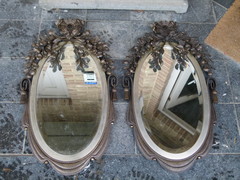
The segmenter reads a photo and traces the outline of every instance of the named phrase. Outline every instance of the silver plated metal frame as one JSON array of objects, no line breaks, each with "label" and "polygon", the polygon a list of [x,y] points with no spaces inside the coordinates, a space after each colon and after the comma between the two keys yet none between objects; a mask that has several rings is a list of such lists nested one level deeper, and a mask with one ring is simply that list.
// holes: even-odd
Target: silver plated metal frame
[{"label": "silver plated metal frame", "polygon": [[[129,57],[129,60],[125,61],[126,67],[126,74],[123,80],[124,91],[126,100],[129,100],[128,121],[129,125],[133,128],[135,137],[139,148],[142,153],[147,159],[156,160],[164,167],[172,171],[180,172],[186,170],[192,166],[196,159],[200,159],[207,154],[212,145],[213,137],[213,127],[216,123],[216,118],[213,103],[217,103],[217,99],[216,84],[214,78],[211,77],[212,75],[211,67],[209,57],[203,51],[203,47],[196,39],[188,37],[185,33],[179,32],[177,29],[177,24],[174,22],[163,21],[154,23],[152,27],[153,31],[152,33],[148,33],[143,37],[138,39],[137,45],[132,48],[132,53]],[[183,70],[186,65],[186,61],[191,61],[198,75],[202,89],[204,105],[204,118],[203,120],[205,124],[201,133],[197,141],[190,150],[185,151],[187,152],[177,154],[169,153],[159,148],[151,139],[147,133],[139,110],[137,104],[137,94],[139,74],[143,63],[149,55],[153,56],[149,62],[149,67],[155,72],[161,70],[161,67],[164,62],[162,58],[164,51],[164,45],[168,44],[173,48],[172,53],[172,59],[177,61],[175,68],[178,69]]]},{"label": "silver plated metal frame", "polygon": [[[97,38],[91,35],[89,31],[84,29],[85,22],[79,19],[71,19],[67,20],[62,19],[56,22],[56,24],[58,31],[49,30],[47,34],[40,36],[39,41],[33,44],[33,47],[26,59],[27,59],[26,69],[25,70],[26,76],[20,84],[21,94],[21,102],[26,104],[26,108],[23,119],[23,125],[28,133],[28,141],[35,156],[43,163],[48,163],[59,172],[65,175],[70,175],[75,174],[83,170],[88,165],[90,161],[99,160],[103,154],[103,153],[106,148],[111,125],[114,121],[114,116],[113,101],[117,99],[116,94],[117,78],[112,74],[113,64],[106,52],[108,48],[107,44],[102,42]],[[62,155],[49,149],[40,134],[39,128],[36,124],[36,113],[35,105],[36,87],[41,69],[46,61],[50,62],[54,72],[62,69],[60,61],[64,58],[64,51],[66,43],[71,43],[73,46],[76,59],[76,69],[83,72],[88,65],[89,59],[89,55],[94,60],[100,73],[100,77],[103,84],[102,91],[102,96],[104,102],[101,121],[96,134],[90,144],[85,149],[74,155]]]}]

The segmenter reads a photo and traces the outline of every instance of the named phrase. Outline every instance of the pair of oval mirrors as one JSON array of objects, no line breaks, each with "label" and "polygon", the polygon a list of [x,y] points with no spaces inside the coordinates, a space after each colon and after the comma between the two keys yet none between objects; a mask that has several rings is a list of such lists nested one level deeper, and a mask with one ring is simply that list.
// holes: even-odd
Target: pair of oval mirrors
[{"label": "pair of oval mirrors", "polygon": [[[71,175],[82,171],[91,161],[100,159],[107,145],[110,127],[114,120],[113,102],[116,98],[117,78],[112,74],[113,64],[106,52],[108,49],[107,45],[91,35],[89,31],[84,30],[84,21],[78,19],[72,20],[61,19],[56,23],[58,32],[50,31],[39,39],[39,43],[33,44],[32,50],[27,58],[28,62],[25,70],[26,76],[21,83],[22,102],[27,103],[23,123],[28,132],[28,139],[33,152],[41,162],[49,163],[59,172],[65,175]],[[135,137],[139,148],[145,157],[157,161],[164,167],[173,171],[182,171],[190,167],[194,161],[207,153],[212,143],[212,131],[215,120],[215,115],[212,103],[217,101],[215,82],[211,77],[211,68],[208,62],[208,57],[203,53],[202,46],[195,40],[188,37],[183,33],[177,31],[176,22],[158,22],[153,25],[153,32],[147,34],[138,40],[138,44],[132,49],[132,54],[129,61],[124,61],[126,72],[123,81],[125,99],[129,100],[129,109],[127,121],[134,130]]]}]

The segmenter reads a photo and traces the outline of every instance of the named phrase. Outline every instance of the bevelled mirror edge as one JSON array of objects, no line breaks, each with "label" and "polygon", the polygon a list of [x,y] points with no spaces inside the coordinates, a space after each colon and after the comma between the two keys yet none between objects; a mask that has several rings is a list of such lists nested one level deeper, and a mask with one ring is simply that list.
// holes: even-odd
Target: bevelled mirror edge
[{"label": "bevelled mirror edge", "polygon": [[[103,154],[108,142],[108,136],[110,132],[110,128],[114,121],[114,110],[113,103],[117,98],[116,94],[117,78],[112,72],[114,68],[113,63],[109,56],[106,52],[108,51],[108,45],[105,43],[100,41],[99,38],[92,36],[89,30],[84,30],[85,23],[83,20],[77,19],[61,19],[56,22],[57,30],[50,30],[45,34],[40,36],[38,42],[32,44],[32,49],[26,58],[27,62],[25,71],[26,77],[20,82],[21,96],[21,102],[26,104],[23,120],[23,126],[27,132],[28,136],[28,140],[34,155],[43,163],[48,163],[59,172],[65,175],[70,175],[75,174],[83,170],[89,163],[91,161],[99,160]],[[72,156],[55,156],[54,153],[50,153],[45,150],[39,142],[39,137],[36,137],[36,129],[33,125],[32,120],[33,116],[32,109],[33,107],[30,101],[35,97],[31,97],[32,93],[36,96],[36,88],[40,74],[44,64],[48,62],[51,67],[53,72],[60,71],[62,70],[61,60],[65,57],[64,52],[69,43],[72,46],[75,57],[75,65],[74,69],[79,72],[85,73],[85,71],[88,67],[90,59],[95,63],[100,74],[99,78],[100,78],[102,86],[101,88],[103,93],[101,96],[103,99],[102,103],[104,108],[104,111],[101,116],[103,123],[100,122],[101,130],[99,128],[90,144],[87,146],[89,151],[83,149],[81,152],[86,152],[83,157],[80,152]],[[35,94],[30,91],[34,88]]]},{"label": "bevelled mirror edge", "polygon": [[[143,37],[138,39],[137,43],[138,44],[131,49],[131,54],[128,59],[124,62],[126,71],[123,81],[124,92],[125,94],[125,99],[129,101],[128,117],[127,118],[128,123],[133,129],[139,149],[147,159],[157,160],[163,167],[175,172],[183,171],[191,167],[197,158],[199,159],[207,154],[211,146],[213,139],[213,127],[216,123],[216,117],[213,103],[217,103],[217,99],[216,84],[214,79],[212,76],[211,64],[209,56],[204,52],[203,47],[196,39],[188,37],[186,34],[178,31],[176,22],[161,21],[159,22],[155,22],[152,27],[153,32],[145,34]],[[204,138],[194,153],[187,155],[183,159],[176,157],[174,160],[175,155],[173,153],[168,156],[162,155],[148,142],[143,132],[147,133],[143,128],[143,124],[136,113],[139,109],[136,105],[136,97],[138,92],[133,90],[138,86],[134,85],[139,79],[137,72],[140,68],[140,64],[145,60],[148,65],[149,71],[156,72],[161,71],[164,64],[163,56],[166,51],[169,51],[169,58],[176,61],[174,69],[183,70],[187,62],[191,62],[195,60],[200,69],[204,85],[206,89],[205,93],[207,97],[204,101],[208,101],[209,106],[207,112],[205,109],[205,117],[209,117],[208,121],[205,125],[209,125],[206,130]],[[142,127],[138,125],[142,123]],[[145,59],[151,56],[148,60]]]}]

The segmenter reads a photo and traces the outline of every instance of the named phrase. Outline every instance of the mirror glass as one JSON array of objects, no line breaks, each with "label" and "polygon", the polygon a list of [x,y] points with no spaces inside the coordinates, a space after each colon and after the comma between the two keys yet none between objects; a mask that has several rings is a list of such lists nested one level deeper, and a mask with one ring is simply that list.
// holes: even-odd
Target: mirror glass
[{"label": "mirror glass", "polygon": [[155,144],[162,149],[170,153],[181,153],[191,148],[197,140],[201,132],[203,119],[203,99],[201,91],[201,88],[196,70],[191,61],[188,59],[186,66],[183,70],[180,70],[176,61],[171,58],[171,52],[166,51],[163,55],[163,63],[160,71],[154,72],[149,66],[149,61],[152,57],[150,54],[144,62],[139,73],[138,91],[139,95],[138,104],[141,110],[141,114],[147,133]]},{"label": "mirror glass", "polygon": [[72,44],[67,44],[64,51],[64,56],[60,62],[61,68],[54,68],[52,64],[47,60],[42,67],[37,87],[37,97],[36,105],[38,125],[43,138],[48,146],[55,151],[61,154],[66,155],[74,154],[82,150],[89,145],[95,135],[98,128],[101,117],[102,103],[101,81],[98,69],[93,59],[89,56],[88,67],[84,69],[84,72],[76,70],[76,66],[74,50]]}]

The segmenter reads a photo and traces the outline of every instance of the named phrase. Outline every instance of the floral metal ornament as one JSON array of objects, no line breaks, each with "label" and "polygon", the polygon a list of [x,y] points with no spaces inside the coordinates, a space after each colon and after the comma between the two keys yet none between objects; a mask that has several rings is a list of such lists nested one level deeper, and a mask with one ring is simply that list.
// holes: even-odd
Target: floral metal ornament
[{"label": "floral metal ornament", "polygon": [[81,34],[84,30],[84,28],[83,28],[85,24],[85,22],[79,19],[73,20],[65,20],[64,19],[60,20],[57,24],[57,26],[61,34],[65,36],[69,39],[74,38],[72,37],[77,36],[81,35]]},{"label": "floral metal ornament", "polygon": [[[132,55],[128,56],[128,60],[124,62],[126,71],[126,76],[124,80],[124,84],[129,84],[129,78],[133,78],[138,62],[142,57],[142,56],[150,51],[153,58],[149,60],[149,68],[153,69],[154,72],[161,70],[161,66],[163,62],[162,57],[164,52],[164,48],[163,48],[166,43],[170,44],[173,48],[172,53],[172,58],[178,62],[174,68],[182,70],[183,71],[185,66],[188,59],[187,54],[189,53],[193,55],[197,60],[205,74],[208,84],[209,82],[209,87],[211,91],[211,95],[213,102],[217,102],[217,94],[215,80],[211,78],[212,74],[209,56],[208,54],[204,53],[203,46],[194,38],[189,37],[186,33],[178,31],[177,23],[172,21],[162,21],[156,22],[152,25],[152,33],[147,33],[142,37],[137,40],[137,45],[131,49]],[[130,97],[127,94],[126,97]],[[126,87],[126,85],[123,86]]]},{"label": "floral metal ornament", "polygon": [[26,97],[29,85],[29,83],[36,72],[38,65],[39,61],[44,58],[48,59],[54,72],[62,69],[61,60],[64,59],[64,55],[65,45],[70,42],[73,45],[74,49],[76,65],[76,69],[83,72],[85,71],[84,69],[88,67],[89,60],[87,56],[88,56],[90,51],[94,55],[99,59],[102,66],[103,71],[111,78],[113,77],[112,73],[112,69],[114,69],[113,63],[108,54],[105,52],[109,50],[107,43],[102,42],[96,37],[92,36],[89,30],[84,30],[85,21],[78,19],[71,20],[73,19],[66,20],[62,19],[56,22],[56,25],[59,31],[60,32],[56,32],[50,29],[47,34],[41,36],[38,43],[32,43],[32,50],[26,58],[27,62],[26,67],[24,71],[26,75],[21,84],[21,90],[22,100],[26,102]]},{"label": "floral metal ornament", "polygon": [[152,27],[153,33],[148,33],[143,37],[138,39],[137,45],[132,48],[133,53],[130,57],[131,61],[128,69],[130,73],[134,73],[136,64],[139,60],[139,58],[148,51],[152,51],[153,59],[149,63],[151,68],[156,71],[161,69],[162,59],[162,55],[164,51],[163,47],[167,41],[170,45],[173,43],[177,44],[177,46],[174,46],[172,57],[177,60],[181,69],[185,66],[186,56],[189,51],[202,65],[205,71],[211,74],[210,70],[211,66],[208,63],[208,56],[203,53],[203,49],[201,44],[199,44],[197,40],[189,37],[185,33],[177,31],[177,26],[176,22],[170,21],[171,22],[165,21],[161,21],[159,22],[155,22]]}]

